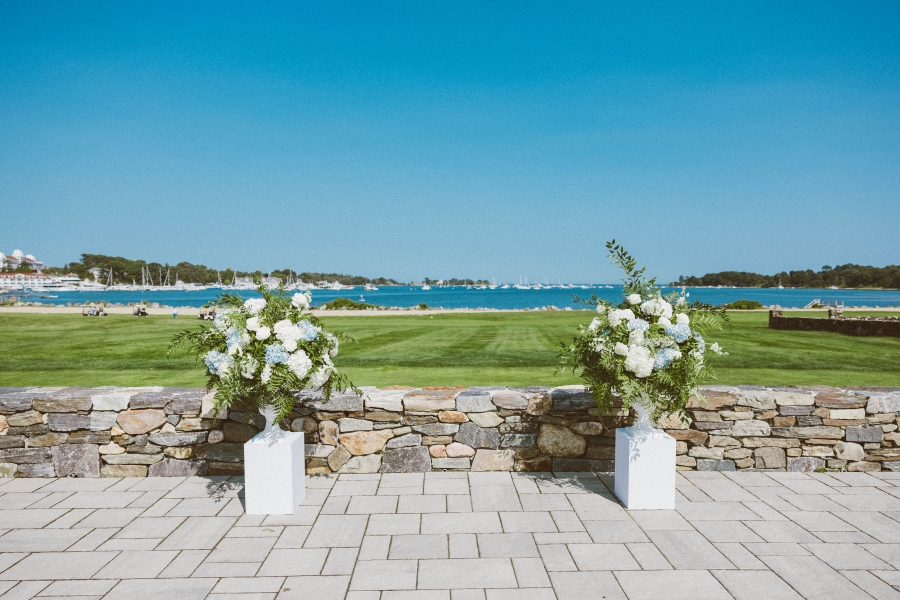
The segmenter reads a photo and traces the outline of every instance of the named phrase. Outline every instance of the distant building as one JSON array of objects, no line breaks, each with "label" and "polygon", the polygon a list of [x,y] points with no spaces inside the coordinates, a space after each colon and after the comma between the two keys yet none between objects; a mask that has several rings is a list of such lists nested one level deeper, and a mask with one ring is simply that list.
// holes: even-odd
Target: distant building
[{"label": "distant building", "polygon": [[44,266],[43,262],[39,260],[32,254],[24,254],[21,250],[17,249],[10,255],[5,255],[0,252],[0,269],[7,270],[17,270],[23,263],[28,265],[33,273],[41,273]]},{"label": "distant building", "polygon": [[48,275],[40,273],[0,273],[0,289],[31,289],[35,287],[40,287],[50,282],[52,278]]}]

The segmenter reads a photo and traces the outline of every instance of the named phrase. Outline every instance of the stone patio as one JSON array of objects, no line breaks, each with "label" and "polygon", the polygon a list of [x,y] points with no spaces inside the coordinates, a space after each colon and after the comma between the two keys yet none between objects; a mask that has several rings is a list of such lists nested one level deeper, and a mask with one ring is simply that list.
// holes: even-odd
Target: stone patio
[{"label": "stone patio", "polygon": [[102,598],[113,600],[214,598],[349,600],[415,600],[736,599],[740,600],[900,598],[900,537],[900,473],[685,472],[679,475],[679,496],[676,511],[625,511],[611,494],[612,477],[587,473],[433,473],[309,476],[307,498],[293,516],[244,516],[240,478],[0,479],[0,600]]}]

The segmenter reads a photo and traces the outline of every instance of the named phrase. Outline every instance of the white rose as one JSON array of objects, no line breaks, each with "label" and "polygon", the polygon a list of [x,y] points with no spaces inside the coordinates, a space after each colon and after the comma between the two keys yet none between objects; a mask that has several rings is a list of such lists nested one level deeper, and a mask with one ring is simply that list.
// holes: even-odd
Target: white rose
[{"label": "white rose", "polygon": [[594,318],[588,327],[589,331],[593,332],[597,331],[598,328],[599,330],[600,322],[599,318]]},{"label": "white rose", "polygon": [[289,339],[282,344],[284,348],[287,352],[294,352],[297,348],[297,341],[293,339]]},{"label": "white rose", "polygon": [[627,296],[627,300],[630,304],[635,305],[639,304],[643,301],[642,300],[641,296],[638,294],[631,294]]},{"label": "white rose", "polygon": [[615,353],[622,356],[626,356],[628,353],[628,346],[620,342],[615,343],[614,351]]},{"label": "white rose", "polygon": [[597,313],[602,314],[604,314],[607,310],[607,306],[603,304],[599,304],[596,308]]},{"label": "white rose", "polygon": [[256,332],[256,340],[263,341],[269,338],[271,334],[270,328],[265,326],[261,326]]},{"label": "white rose", "polygon": [[680,313],[676,315],[676,320],[677,324],[684,325],[688,325],[690,321],[690,319],[688,315],[684,313]]},{"label": "white rose", "polygon": [[326,368],[317,370],[313,372],[310,376],[310,386],[313,388],[320,388],[327,382],[331,375],[332,370],[326,367]]},{"label": "white rose", "polygon": [[260,322],[258,317],[252,317],[248,319],[246,325],[248,330],[253,331],[258,330],[260,326]]},{"label": "white rose", "polygon": [[244,301],[244,307],[251,315],[255,315],[259,313],[262,309],[266,307],[266,300],[262,298],[252,298]]},{"label": "white rose", "polygon": [[291,355],[286,364],[299,379],[303,379],[309,372],[312,366],[312,362],[308,356],[303,350],[299,350]]}]

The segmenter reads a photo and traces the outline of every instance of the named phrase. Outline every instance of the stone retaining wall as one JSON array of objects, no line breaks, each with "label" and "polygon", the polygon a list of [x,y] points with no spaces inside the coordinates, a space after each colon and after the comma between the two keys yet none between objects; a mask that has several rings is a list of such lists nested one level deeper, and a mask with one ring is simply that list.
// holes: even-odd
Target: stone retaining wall
[{"label": "stone retaining wall", "polygon": [[[580,385],[554,388],[364,388],[364,397],[340,393],[327,404],[314,395],[299,394],[301,401],[283,427],[306,433],[307,473],[419,472],[433,470],[488,471],[613,471],[615,428],[632,424],[633,415],[621,410],[601,414]],[[213,396],[200,388],[0,388],[0,475],[33,477],[56,476],[165,476],[242,474],[243,444],[264,426],[262,416],[233,410],[213,414]],[[688,425],[669,418],[658,424],[677,439],[677,468],[707,470],[765,469],[804,471],[829,468],[857,471],[900,470],[900,388],[772,388],[745,386],[704,388],[705,402],[694,398],[689,406],[692,422]]]},{"label": "stone retaining wall", "polygon": [[777,310],[770,310],[768,324],[769,328],[784,330],[817,331],[837,332],[848,335],[865,336],[887,336],[900,337],[900,319],[889,317],[851,317],[829,318],[787,317]]}]

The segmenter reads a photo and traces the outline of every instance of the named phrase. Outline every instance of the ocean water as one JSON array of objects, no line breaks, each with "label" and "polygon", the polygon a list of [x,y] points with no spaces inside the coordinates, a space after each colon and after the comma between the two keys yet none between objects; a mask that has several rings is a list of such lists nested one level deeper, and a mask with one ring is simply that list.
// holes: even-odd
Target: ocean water
[{"label": "ocean water", "polygon": [[[380,287],[378,291],[366,291],[361,287],[343,291],[312,290],[313,304],[317,305],[341,297],[389,307],[409,307],[424,303],[433,308],[452,308],[533,309],[546,306],[579,308],[572,295],[588,299],[592,293],[607,301],[618,302],[622,296],[622,286],[595,286],[588,289],[500,289],[490,290],[468,289],[464,286],[438,287],[425,291],[419,287],[406,286]],[[859,290],[740,288],[688,288],[689,298],[720,305],[742,299],[760,301],[764,306],[777,305],[787,308],[801,308],[816,298],[828,303],[840,301],[849,306],[883,307],[900,305],[900,290]],[[127,304],[145,301],[166,306],[199,307],[216,298],[223,290],[210,288],[202,291],[104,291],[23,293],[15,292],[3,296],[16,296],[23,301],[60,305],[99,302]],[[245,298],[259,296],[255,292],[241,290],[240,294]],[[679,288],[664,288],[664,292],[677,291]]]}]

